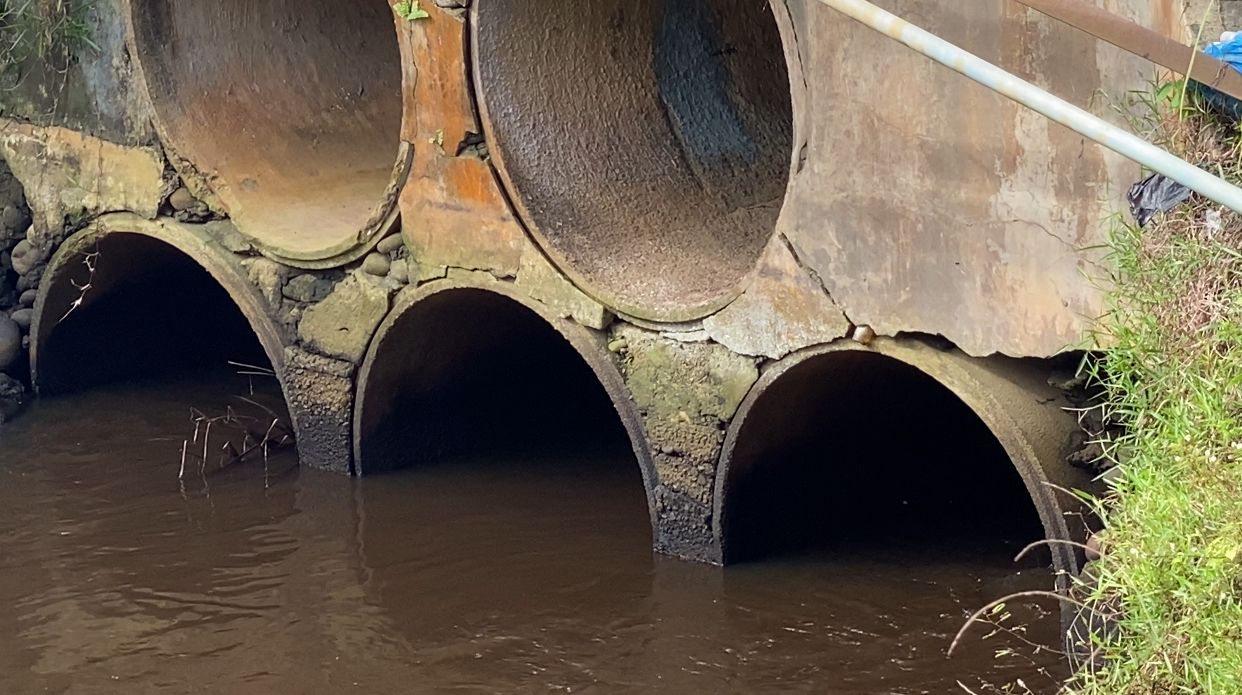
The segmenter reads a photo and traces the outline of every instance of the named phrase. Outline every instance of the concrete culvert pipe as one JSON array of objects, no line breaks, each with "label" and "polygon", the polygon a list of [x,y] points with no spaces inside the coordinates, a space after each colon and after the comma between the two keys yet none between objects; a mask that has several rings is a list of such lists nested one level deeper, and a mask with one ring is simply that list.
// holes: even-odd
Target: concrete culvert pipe
[{"label": "concrete culvert pipe", "polygon": [[[1065,462],[1078,426],[1061,393],[1047,384],[1047,372],[1032,364],[1006,359],[979,360],[924,344],[881,339],[868,350],[852,344],[810,350],[790,356],[767,371],[742,406],[729,431],[717,479],[714,526],[726,563],[812,549],[884,552],[895,547],[941,548],[962,558],[981,553],[1005,563],[1028,543],[1043,539],[1082,541],[1088,531],[1082,508],[1056,487],[1090,489],[1089,475]],[[1035,557],[1051,558],[1061,590],[1080,562],[1075,549],[1064,544],[1053,544]]]},{"label": "concrete culvert pipe", "polygon": [[736,296],[775,227],[783,203],[791,162],[793,127],[790,85],[782,41],[772,8],[763,0],[590,0],[565,6],[527,0],[476,0],[473,12],[473,68],[490,154],[524,223],[558,265],[590,294],[623,313],[650,320],[683,321],[703,317]]},{"label": "concrete culvert pipe", "polygon": [[364,244],[392,223],[398,189],[408,170],[408,148],[401,143],[402,71],[392,9],[382,0],[360,2],[223,0],[216,2],[128,0],[133,55],[144,79],[158,131],[186,180],[202,195],[211,195],[241,230],[269,254],[298,265],[332,264],[362,252]]},{"label": "concrete culvert pipe", "polygon": [[568,466],[587,457],[618,456],[631,466],[636,459],[648,500],[654,475],[640,416],[605,348],[582,326],[541,313],[540,307],[497,285],[477,287],[442,281],[405,292],[378,331],[359,374],[354,423],[355,464],[360,475],[454,461],[563,460]]},{"label": "concrete culvert pipe", "polygon": [[271,367],[280,381],[283,373],[283,354],[278,329],[263,310],[259,299],[241,272],[230,272],[222,260],[212,256],[205,241],[143,220],[111,228],[103,221],[67,239],[50,261],[36,299],[31,334],[32,380],[41,394],[62,393],[118,381],[152,380],[210,373],[231,374],[237,370],[229,362]]}]

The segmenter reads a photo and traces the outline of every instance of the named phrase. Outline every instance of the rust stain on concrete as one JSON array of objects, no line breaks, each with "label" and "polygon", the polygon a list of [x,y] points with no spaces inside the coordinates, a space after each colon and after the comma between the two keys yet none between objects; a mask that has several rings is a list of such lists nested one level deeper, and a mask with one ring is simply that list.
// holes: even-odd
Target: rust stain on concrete
[{"label": "rust stain on concrete", "polygon": [[405,138],[414,145],[415,154],[409,179],[400,197],[405,239],[420,264],[426,266],[444,266],[491,271],[508,278],[518,274],[525,235],[501,192],[488,161],[457,150],[460,145],[480,132],[467,77],[465,27],[459,19],[441,10],[429,7],[431,17],[415,22],[406,22],[399,31],[403,54],[414,67],[414,76],[406,87],[413,90],[406,100]]}]

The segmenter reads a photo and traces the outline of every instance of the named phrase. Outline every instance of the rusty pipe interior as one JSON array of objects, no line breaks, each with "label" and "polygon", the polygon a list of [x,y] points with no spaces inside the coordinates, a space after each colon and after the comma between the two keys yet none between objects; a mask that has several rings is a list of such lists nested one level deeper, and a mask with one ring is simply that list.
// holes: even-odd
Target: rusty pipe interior
[{"label": "rusty pipe interior", "polygon": [[129,0],[134,47],[161,135],[186,178],[199,178],[243,232],[283,258],[312,261],[346,252],[376,231],[395,206],[389,191],[399,173],[400,130],[402,115],[402,71],[392,13],[387,3],[376,0],[355,3],[229,0],[218,2],[167,2],[163,0]]},{"label": "rusty pipe interior", "polygon": [[477,91],[492,160],[527,227],[561,268],[590,294],[624,313],[648,319],[674,321],[696,319],[724,305],[736,295],[774,230],[786,190],[793,138],[791,95],[785,55],[773,8],[761,0],[588,0],[566,11],[553,3],[524,0],[478,0],[473,9],[473,57]]}]

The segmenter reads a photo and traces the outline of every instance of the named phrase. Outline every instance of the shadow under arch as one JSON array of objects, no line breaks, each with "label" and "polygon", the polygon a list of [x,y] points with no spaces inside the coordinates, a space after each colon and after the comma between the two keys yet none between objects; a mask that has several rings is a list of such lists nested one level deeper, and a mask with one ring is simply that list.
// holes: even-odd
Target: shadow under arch
[{"label": "shadow under arch", "polygon": [[51,258],[38,289],[31,329],[30,357],[32,382],[39,394],[53,394],[123,378],[149,378],[190,368],[202,368],[209,359],[224,367],[227,360],[267,362],[271,367],[284,395],[286,391],[282,333],[239,261],[197,227],[166,220],[152,221],[125,212],[103,216],[65,241]]},{"label": "shadow under arch", "polygon": [[655,505],[652,491],[656,478],[641,417],[601,337],[576,323],[552,315],[541,305],[501,283],[465,283],[445,279],[403,292],[378,330],[358,375],[354,422],[355,472],[364,475],[402,467],[412,459],[424,463],[487,452],[544,454],[561,447],[594,446],[578,436],[610,438],[633,454],[640,471],[652,530],[655,526]]},{"label": "shadow under arch", "polygon": [[[977,359],[912,340],[879,339],[869,347],[844,342],[797,352],[769,368],[751,391],[730,426],[717,473],[713,515],[714,537],[727,564],[770,552],[779,540],[807,543],[806,532],[821,533],[827,524],[844,523],[839,513],[854,514],[852,532],[884,520],[880,515],[913,513],[910,517],[939,523],[952,512],[946,495],[956,497],[958,517],[976,525],[974,531],[991,532],[993,523],[1016,519],[1021,532],[1056,540],[1082,541],[1087,527],[1073,517],[1086,511],[1059,489],[1091,489],[1090,476],[1066,462],[1077,426],[1062,393],[1047,383],[1047,372],[1035,364],[1006,358]],[[1069,546],[1053,542],[1049,547],[1058,589],[1064,590],[1080,565],[1079,553]],[[922,470],[899,457],[922,457],[921,445],[949,456],[926,461],[939,467]],[[792,536],[769,516],[776,514],[795,524]],[[991,498],[961,497],[990,488]],[[1015,503],[1014,494],[1028,498],[1033,507]],[[822,494],[839,482],[838,496]],[[1040,538],[1027,535],[1015,540],[1023,544]],[[897,455],[891,462],[882,453],[890,450]],[[780,484],[777,473],[793,475]],[[924,440],[902,441],[911,434]]]}]

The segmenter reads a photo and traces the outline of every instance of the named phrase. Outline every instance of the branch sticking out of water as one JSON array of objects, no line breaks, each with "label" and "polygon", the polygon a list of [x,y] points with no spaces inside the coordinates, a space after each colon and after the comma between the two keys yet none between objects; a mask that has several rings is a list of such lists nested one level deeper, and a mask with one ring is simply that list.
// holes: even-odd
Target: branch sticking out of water
[{"label": "branch sticking out of water", "polygon": [[[184,481],[187,474],[187,464],[197,463],[200,477],[205,477],[211,456],[211,435],[213,430],[225,439],[220,447],[216,470],[221,470],[235,464],[244,463],[256,456],[261,454],[265,469],[265,482],[267,478],[267,465],[271,453],[289,447],[294,441],[291,427],[272,409],[250,398],[238,396],[239,400],[262,411],[263,416],[248,415],[239,412],[230,406],[223,415],[210,416],[195,408],[191,408],[191,420],[194,424],[194,432],[191,438],[184,441],[178,479]],[[201,444],[201,454],[191,453],[191,444],[195,452]]]}]

